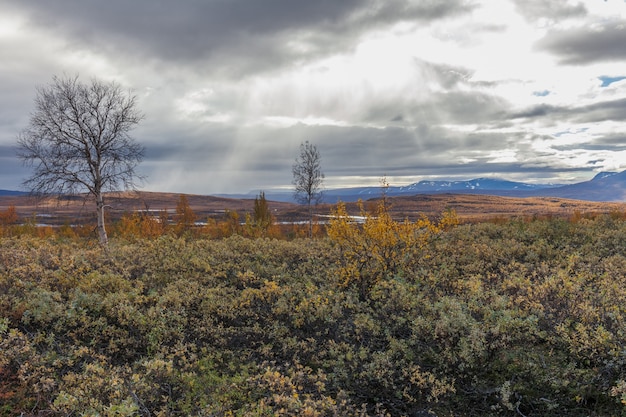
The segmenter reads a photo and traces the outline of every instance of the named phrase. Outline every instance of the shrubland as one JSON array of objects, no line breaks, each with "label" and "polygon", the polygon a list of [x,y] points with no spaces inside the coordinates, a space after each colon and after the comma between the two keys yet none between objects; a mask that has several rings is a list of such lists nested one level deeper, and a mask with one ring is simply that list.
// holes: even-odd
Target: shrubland
[{"label": "shrubland", "polygon": [[357,225],[338,206],[325,238],[288,240],[237,235],[216,239],[180,232],[160,233],[155,222],[147,229],[153,237],[142,236],[139,217],[135,234],[113,236],[106,251],[77,234],[35,235],[17,227],[0,239],[0,415],[215,416],[585,416],[626,415],[626,222],[617,214],[592,218],[516,220],[458,225],[453,213],[444,213],[440,219],[399,222],[388,217],[384,204]]}]

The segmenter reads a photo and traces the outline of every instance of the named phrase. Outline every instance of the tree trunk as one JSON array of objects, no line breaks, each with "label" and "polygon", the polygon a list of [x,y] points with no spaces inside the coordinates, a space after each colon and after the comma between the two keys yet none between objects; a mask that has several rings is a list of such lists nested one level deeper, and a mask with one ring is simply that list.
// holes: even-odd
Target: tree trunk
[{"label": "tree trunk", "polygon": [[313,215],[312,208],[310,200],[308,204],[309,212],[309,238],[312,238],[313,236]]},{"label": "tree trunk", "polygon": [[105,247],[108,245],[108,238],[107,233],[105,227],[105,218],[104,213],[105,207],[103,195],[100,191],[96,196],[97,212],[97,226],[99,241],[102,246]]}]

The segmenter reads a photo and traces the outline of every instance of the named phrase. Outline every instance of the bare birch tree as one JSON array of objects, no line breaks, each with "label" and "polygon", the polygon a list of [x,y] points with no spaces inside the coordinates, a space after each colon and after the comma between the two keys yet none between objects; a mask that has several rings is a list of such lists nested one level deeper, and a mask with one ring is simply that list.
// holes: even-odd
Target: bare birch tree
[{"label": "bare birch tree", "polygon": [[36,194],[73,194],[84,191],[96,200],[97,227],[99,240],[104,247],[108,242],[104,215],[105,209],[104,192],[133,188],[138,177],[135,173],[135,168],[143,159],[144,147],[134,141],[128,133],[140,122],[144,115],[136,109],[136,96],[126,92],[115,82],[107,83],[94,79],[89,83],[82,83],[75,77],[54,77],[50,85],[37,88],[34,111],[31,115],[29,125],[18,136],[18,155],[25,165],[33,168],[33,173],[22,185]]},{"label": "bare birch tree", "polygon": [[309,236],[312,237],[313,233],[313,205],[317,204],[322,200],[323,194],[323,185],[324,175],[321,169],[321,156],[316,146],[307,141],[300,145],[300,153],[292,167],[293,179],[293,183],[295,187],[295,197],[298,202],[308,206],[309,220]]}]

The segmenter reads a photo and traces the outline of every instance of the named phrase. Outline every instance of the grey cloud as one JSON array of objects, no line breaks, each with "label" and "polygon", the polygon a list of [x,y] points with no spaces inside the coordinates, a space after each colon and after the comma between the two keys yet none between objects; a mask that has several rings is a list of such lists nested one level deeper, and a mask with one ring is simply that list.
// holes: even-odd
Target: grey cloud
[{"label": "grey cloud", "polygon": [[363,23],[373,23],[374,21],[385,20],[388,22],[393,22],[405,20],[414,20],[431,21],[466,12],[474,8],[473,2],[461,0],[446,0],[442,1],[434,0],[423,0],[418,2],[407,0],[396,0],[381,2],[374,1],[369,1],[365,14],[367,18],[363,19]]},{"label": "grey cloud", "polygon": [[180,189],[182,185],[196,193],[206,193],[209,188],[213,192],[243,192],[253,189],[266,189],[277,184],[290,185],[291,167],[297,151],[297,139],[305,140],[304,133],[297,128],[279,129],[271,129],[264,127],[246,128],[228,127],[218,124],[207,124],[201,132],[186,132],[179,137],[174,136],[175,130],[171,131],[171,140],[168,140],[169,133],[162,134],[157,141],[147,146],[146,161],[141,165],[142,173],[148,177],[147,186],[152,189],[163,191]]},{"label": "grey cloud", "polygon": [[551,31],[535,45],[538,49],[548,51],[560,57],[561,63],[569,65],[578,65],[596,62],[619,61],[626,60],[626,22],[622,21],[601,28],[583,27],[567,30]]},{"label": "grey cloud", "polygon": [[626,150],[626,131],[622,132],[616,132],[602,137],[595,140],[595,143],[603,149],[614,150]]},{"label": "grey cloud", "polygon": [[14,146],[10,146],[0,145],[0,178],[2,178],[5,183],[14,184],[21,184],[29,173],[29,170],[23,166],[20,160],[16,158],[16,150]]},{"label": "grey cloud", "polygon": [[583,16],[587,14],[587,10],[583,4],[579,3],[575,5],[569,4],[569,2],[565,0],[552,0],[548,1],[542,0],[513,0],[513,2],[520,13],[529,21],[534,22],[538,19],[545,18],[555,20],[560,20],[570,18]]},{"label": "grey cloud", "polygon": [[406,103],[403,107],[396,103],[379,103],[370,106],[367,120],[373,120],[378,119],[391,120],[395,123],[401,123],[407,125],[415,125],[423,123],[436,124],[440,123],[449,124],[485,124],[500,120],[504,115],[503,111],[511,105],[500,97],[476,91],[450,91],[433,94],[427,102]]},{"label": "grey cloud", "polygon": [[510,119],[543,119],[544,122],[549,124],[553,122],[557,116],[562,120],[568,120],[572,122],[583,123],[610,121],[622,121],[626,119],[626,99],[617,99],[615,100],[607,100],[592,104],[583,106],[556,106],[544,104],[539,105],[516,112],[509,115]]},{"label": "grey cloud", "polygon": [[481,82],[470,81],[473,72],[465,68],[433,63],[416,59],[416,74],[438,87],[433,91],[428,90],[420,91],[421,81],[416,81],[417,87],[407,91],[400,101],[397,96],[387,100],[377,99],[365,109],[362,121],[366,122],[400,124],[407,126],[418,125],[422,123],[471,124],[491,123],[495,120],[502,119],[504,109],[510,108],[510,104],[504,99],[488,92],[491,86]]},{"label": "grey cloud", "polygon": [[468,81],[473,74],[471,70],[463,67],[431,62],[422,59],[414,58],[415,64],[424,75],[427,78],[437,82],[442,87],[445,89],[450,89],[461,84],[470,84]]},{"label": "grey cloud", "polygon": [[[338,1],[333,0],[305,1],[277,0],[255,1],[238,0],[201,2],[188,0],[176,3],[174,8],[170,2],[162,0],[139,0],[131,2],[116,0],[104,2],[62,0],[57,2],[19,2],[19,7],[30,10],[32,24],[63,33],[75,43],[107,51],[111,54],[136,59],[146,58],[183,63],[187,61],[207,61],[206,73],[217,71],[224,75],[237,76],[246,70],[262,70],[264,66],[268,67],[350,47],[352,40],[369,30],[399,21],[427,21],[439,19],[469,10],[470,6],[463,0],[428,1],[412,2],[407,0],[371,1],[350,0]],[[297,46],[290,46],[289,42],[294,42]]]},{"label": "grey cloud", "polygon": [[600,151],[615,152],[622,151],[626,150],[626,145],[608,147],[605,145],[593,143],[588,143],[586,144],[567,145],[557,146],[553,147],[554,150],[561,151],[572,151],[576,150],[583,151]]},{"label": "grey cloud", "polygon": [[437,108],[441,108],[448,113],[447,120],[461,124],[482,123],[488,122],[499,118],[503,109],[508,108],[509,104],[504,99],[488,94],[477,92],[461,92],[459,91],[446,94],[441,94],[435,97],[434,104]]},{"label": "grey cloud", "polygon": [[[56,2],[4,0],[2,5],[19,14],[25,9],[31,25],[20,32],[32,31],[31,43],[48,35],[51,43],[42,42],[43,53],[22,54],[0,37],[0,54],[7,59],[0,67],[0,76],[8,81],[0,85],[0,175],[15,177],[20,168],[5,143],[14,142],[18,128],[26,124],[36,86],[50,81],[50,75],[68,70],[88,72],[80,76],[118,77],[141,89],[140,106],[148,116],[132,135],[147,148],[146,158],[139,168],[148,178],[147,188],[160,191],[210,193],[243,191],[291,185],[291,167],[301,142],[308,140],[318,146],[327,178],[353,177],[355,182],[384,175],[416,177],[436,175],[467,178],[495,174],[510,177],[555,177],[549,173],[586,170],[570,168],[571,161],[560,162],[557,148],[531,146],[547,138],[530,137],[534,123],[580,123],[626,119],[626,101],[616,100],[590,105],[536,106],[514,111],[512,103],[497,95],[500,83],[520,80],[472,80],[471,61],[467,68],[414,58],[414,65],[395,79],[394,68],[388,66],[390,83],[347,83],[340,85],[330,83],[326,92],[324,76],[310,76],[320,88],[299,85],[308,78],[301,70],[314,71],[327,65],[321,58],[350,53],[367,35],[402,28],[452,44],[471,47],[508,26],[506,21],[468,23],[452,19],[474,7],[472,0],[326,0],[316,1],[260,0],[185,0],[175,3],[158,0],[111,1],[107,2],[60,0]],[[550,33],[536,46],[571,64],[626,57],[623,33],[616,24],[605,34],[585,28]],[[563,2],[518,1],[517,6],[527,19],[568,19],[585,14],[584,7]],[[572,151],[623,151],[624,135],[617,133],[580,146]],[[342,126],[296,125],[281,128],[253,124],[297,120],[335,120]],[[511,151],[517,163],[498,162]],[[419,44],[405,53],[421,56]],[[615,87],[599,98],[607,98]],[[599,155],[587,152],[591,160]]]},{"label": "grey cloud", "polygon": [[626,120],[626,98],[616,100],[604,101],[580,108],[577,113],[579,114],[578,120],[582,122],[598,122],[612,120],[621,122]]},{"label": "grey cloud", "polygon": [[185,138],[185,142],[175,141],[168,143],[157,143],[151,142],[146,149],[146,159],[156,162],[175,161],[183,163],[197,163],[205,165],[213,164],[219,161],[231,148],[228,144],[228,140],[217,140],[213,137],[210,139],[197,139],[193,141],[188,140],[191,138]]},{"label": "grey cloud", "polygon": [[[483,83],[470,81],[472,72],[464,68],[424,63],[432,68],[431,78],[437,81],[443,90],[434,94],[428,104],[428,108],[417,109],[417,111],[427,114],[435,120],[440,119],[446,123],[459,124],[479,124],[501,119],[503,110],[512,106],[505,100],[489,92],[490,87]],[[424,123],[430,120],[423,120]]]},{"label": "grey cloud", "polygon": [[[489,163],[488,158],[481,156],[483,152],[495,149],[508,149],[514,145],[515,134],[478,133],[466,135],[451,131],[444,128],[424,124],[414,128],[389,128],[383,129],[358,127],[299,126],[292,129],[304,131],[307,138],[319,147],[324,167],[332,175],[372,176],[388,174],[392,175],[427,175],[438,167],[455,167],[460,159],[470,158],[478,160],[477,165]],[[473,162],[468,162],[467,169],[476,168]]]},{"label": "grey cloud", "polygon": [[568,110],[561,107],[544,104],[540,104],[523,110],[518,112],[512,113],[509,117],[512,119],[524,119],[539,118],[560,113],[566,112]]},{"label": "grey cloud", "polygon": [[431,162],[439,151],[430,149],[432,143],[441,144],[441,138],[435,138],[432,132],[427,133],[432,137],[421,136],[411,129],[397,128],[338,127],[334,126],[311,126],[300,124],[284,129],[264,129],[257,140],[265,142],[261,147],[259,143],[250,143],[248,154],[237,156],[242,158],[241,165],[246,169],[259,170],[267,175],[273,175],[276,182],[289,185],[291,181],[291,167],[298,151],[297,145],[307,140],[316,145],[321,153],[323,170],[330,176],[381,176],[387,173],[411,173],[418,167]]},{"label": "grey cloud", "polygon": [[495,150],[515,149],[525,133],[490,133],[478,132],[467,135],[441,127],[423,124],[413,128],[384,128],[306,126],[294,127],[293,130],[301,130],[307,138],[317,145],[322,155],[323,166],[330,176],[372,176],[392,175],[415,176],[417,181],[419,176],[444,174],[448,176],[476,172],[487,174],[501,170],[513,169],[514,172],[529,172],[539,171],[542,167],[534,166],[519,168],[510,168],[508,164],[495,164],[490,161],[489,153]]},{"label": "grey cloud", "polygon": [[[28,122],[30,112],[32,111],[35,95],[35,88],[38,84],[38,80],[50,81],[50,73],[43,74],[44,70],[40,68],[26,68],[19,62],[13,61],[13,56],[10,52],[5,54],[3,49],[0,46],[0,55],[5,60],[10,60],[11,64],[0,63],[0,98],[0,145],[14,143],[18,132],[25,127]],[[13,67],[11,71],[7,69]]]},{"label": "grey cloud", "polygon": [[575,150],[596,151],[617,152],[626,151],[626,132],[619,133],[617,132],[612,134],[599,137],[593,139],[593,142],[583,143],[579,143],[568,145],[554,146],[554,150],[567,151]]}]

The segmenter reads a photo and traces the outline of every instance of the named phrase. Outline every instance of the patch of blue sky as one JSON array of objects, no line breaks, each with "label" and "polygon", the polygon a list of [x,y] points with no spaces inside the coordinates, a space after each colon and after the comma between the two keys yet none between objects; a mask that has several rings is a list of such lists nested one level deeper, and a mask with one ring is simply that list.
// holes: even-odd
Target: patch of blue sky
[{"label": "patch of blue sky", "polygon": [[619,81],[626,79],[626,76],[617,76],[613,77],[609,76],[601,76],[597,78],[602,81],[601,87],[607,87],[613,83]]},{"label": "patch of blue sky", "polygon": [[548,90],[543,90],[541,91],[534,91],[533,94],[534,96],[543,97],[548,96],[552,92]]}]

